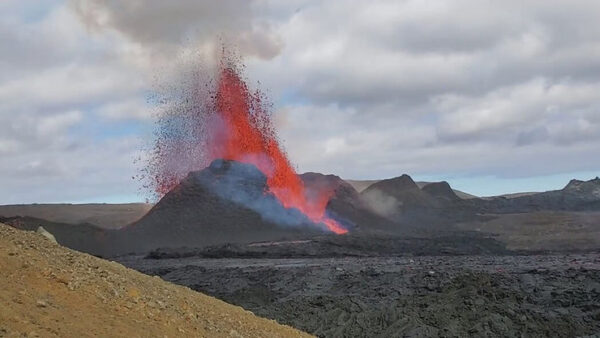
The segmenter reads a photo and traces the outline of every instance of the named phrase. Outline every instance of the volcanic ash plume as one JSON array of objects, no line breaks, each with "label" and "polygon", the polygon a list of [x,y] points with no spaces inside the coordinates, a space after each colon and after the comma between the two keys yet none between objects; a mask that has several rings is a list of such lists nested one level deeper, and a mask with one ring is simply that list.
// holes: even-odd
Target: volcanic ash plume
[{"label": "volcanic ash plume", "polygon": [[239,63],[233,58],[224,57],[219,66],[215,79],[205,79],[200,72],[194,74],[184,82],[185,89],[173,90],[170,98],[161,101],[167,104],[158,121],[159,128],[156,134],[156,140],[146,172],[156,193],[160,197],[177,185],[189,172],[205,168],[215,159],[233,160],[254,165],[266,176],[268,189],[285,208],[293,208],[298,210],[314,223],[323,224],[330,231],[338,234],[347,233],[346,229],[337,222],[326,215],[326,206],[334,192],[325,190],[307,196],[305,187],[281,148],[271,121],[270,106],[265,96],[259,91],[251,92],[240,75]]}]

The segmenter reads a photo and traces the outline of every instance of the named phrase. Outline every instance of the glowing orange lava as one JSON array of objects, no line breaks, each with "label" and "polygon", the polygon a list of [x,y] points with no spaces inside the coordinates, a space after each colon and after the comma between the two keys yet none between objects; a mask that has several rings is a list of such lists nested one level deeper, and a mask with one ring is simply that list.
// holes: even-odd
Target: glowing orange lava
[{"label": "glowing orange lava", "polygon": [[325,210],[333,192],[324,191],[314,198],[307,199],[304,184],[291,165],[285,153],[281,150],[269,119],[269,115],[264,108],[259,94],[254,95],[249,92],[247,86],[237,73],[234,68],[222,66],[219,75],[215,100],[215,109],[220,119],[220,126],[208,146],[211,160],[220,158],[253,164],[266,175],[269,191],[287,208],[295,208],[301,211],[313,222],[325,224],[328,229],[337,234],[342,234],[348,231],[336,221],[327,216]]}]

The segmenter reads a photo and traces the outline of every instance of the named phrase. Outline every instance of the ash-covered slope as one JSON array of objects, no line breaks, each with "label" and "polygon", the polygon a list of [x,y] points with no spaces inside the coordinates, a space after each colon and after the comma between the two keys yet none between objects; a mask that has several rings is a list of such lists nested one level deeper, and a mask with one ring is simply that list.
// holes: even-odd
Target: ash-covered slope
[{"label": "ash-covered slope", "polygon": [[331,197],[326,210],[332,217],[342,223],[349,229],[351,233],[359,234],[370,233],[390,233],[407,235],[413,233],[413,229],[404,224],[394,222],[372,211],[354,187],[346,181],[335,175],[325,175],[320,173],[309,172],[300,175],[309,196],[314,191],[327,191],[331,193]]},{"label": "ash-covered slope", "polygon": [[312,172],[306,172],[308,173],[301,174],[300,177],[304,184],[308,195],[311,195],[313,192],[328,191],[332,193],[332,198],[342,202],[350,204],[357,207],[362,207],[363,204],[357,191],[348,183],[336,175],[328,175]]},{"label": "ash-covered slope", "polygon": [[412,179],[409,175],[403,174],[401,176],[389,179],[382,180],[370,186],[362,192],[367,193],[371,191],[377,190],[386,194],[405,201],[408,202],[417,202],[423,199],[420,189],[416,183]]},{"label": "ash-covered slope", "polygon": [[177,186],[163,197],[143,218],[115,233],[115,249],[112,253],[143,252],[162,247],[198,247],[228,243],[246,243],[250,242],[298,238],[323,233],[319,225],[313,223],[297,210],[284,208],[274,196],[267,192],[266,177],[254,166],[233,161],[215,160],[211,165],[202,171],[192,172]]},{"label": "ash-covered slope", "polygon": [[[355,188],[358,193],[360,193],[372,185],[382,180],[353,180],[345,179],[351,186]],[[453,189],[454,194],[456,194],[459,198],[464,199],[469,199],[475,198],[479,197],[459,190]],[[432,182],[416,181],[415,183],[421,188],[427,185],[434,183],[440,183],[438,182]]]},{"label": "ash-covered slope", "polygon": [[436,203],[434,198],[423,192],[409,175],[404,175],[397,177],[380,181],[370,186],[360,193],[361,197],[369,207],[377,213],[388,218],[398,221],[403,214],[411,213],[417,210],[434,207]]},{"label": "ash-covered slope", "polygon": [[426,233],[452,230],[449,226],[463,220],[476,218],[474,208],[469,202],[458,197],[451,188],[447,182],[428,183],[421,188],[407,174],[398,177],[379,181],[373,184],[359,194],[372,211],[398,224],[405,224],[408,228],[413,228]]},{"label": "ash-covered slope", "polygon": [[398,208],[405,211],[416,208],[435,208],[446,207],[453,202],[461,200],[455,193],[447,182],[438,182],[428,183],[421,187],[415,182],[412,179],[409,175],[404,174],[398,177],[379,181],[370,186],[361,193],[361,196],[369,203],[380,198],[382,196],[393,198],[396,203]]},{"label": "ash-covered slope", "polygon": [[439,182],[429,183],[425,185],[421,188],[422,191],[439,202],[444,203],[442,202],[447,202],[458,201],[462,199],[457,195],[446,181]]}]

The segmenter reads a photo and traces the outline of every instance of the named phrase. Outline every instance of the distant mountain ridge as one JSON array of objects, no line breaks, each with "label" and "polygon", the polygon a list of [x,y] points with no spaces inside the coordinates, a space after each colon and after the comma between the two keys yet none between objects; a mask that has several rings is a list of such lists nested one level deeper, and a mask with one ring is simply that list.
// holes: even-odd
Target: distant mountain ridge
[{"label": "distant mountain ridge", "polygon": [[[354,180],[346,179],[345,181],[354,187],[359,193],[363,191],[373,184],[382,181],[380,180]],[[473,195],[459,190],[453,189],[454,193],[460,198],[465,199],[477,198],[478,196]],[[427,185],[433,183],[437,182],[430,182],[416,181],[415,183],[421,188]]]},{"label": "distant mountain ridge", "polygon": [[544,210],[573,211],[591,211],[600,210],[600,180],[597,176],[596,178],[586,181],[577,180],[573,179],[562,189],[531,194],[509,198],[505,197],[497,197],[488,199],[479,203],[483,208],[492,212],[507,213],[526,212]]},{"label": "distant mountain ridge", "polygon": [[76,224],[85,223],[93,224],[106,229],[116,229],[138,220],[148,212],[153,205],[149,203],[135,203],[113,204],[100,203],[78,204],[72,204],[60,203],[58,204],[32,204],[0,205],[0,217],[14,217],[18,216],[39,218],[58,223]]},{"label": "distant mountain ridge", "polygon": [[361,196],[367,196],[375,190],[397,199],[402,205],[431,206],[437,206],[428,197],[436,198],[457,205],[470,206],[483,209],[490,212],[523,212],[539,210],[596,210],[600,201],[600,178],[597,177],[588,181],[572,180],[562,189],[535,193],[516,193],[509,196],[500,196],[462,200],[456,195],[447,182],[439,182],[423,185],[421,189],[417,189],[417,185],[412,181],[408,175],[403,175],[396,178],[378,181],[361,192]]}]

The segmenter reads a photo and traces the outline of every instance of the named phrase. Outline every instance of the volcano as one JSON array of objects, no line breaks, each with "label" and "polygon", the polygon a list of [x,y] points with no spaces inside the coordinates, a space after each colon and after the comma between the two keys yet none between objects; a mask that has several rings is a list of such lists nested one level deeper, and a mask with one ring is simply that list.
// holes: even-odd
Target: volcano
[{"label": "volcano", "polygon": [[[203,85],[195,83],[189,90],[184,90],[184,95],[177,96],[175,104],[170,107],[159,121],[159,129],[156,142],[147,171],[157,194],[161,196],[175,188],[188,172],[201,170],[205,165],[219,159],[234,161],[254,165],[265,177],[266,191],[284,207],[301,213],[312,223],[323,224],[327,231],[337,234],[347,233],[347,229],[326,213],[326,207],[331,197],[331,190],[318,190],[307,191],[302,180],[296,172],[279,142],[272,121],[267,98],[259,91],[251,91],[241,75],[240,67],[234,58],[223,56],[218,68],[214,81],[209,81]],[[199,93],[198,88],[208,88],[208,93]]]},{"label": "volcano", "polygon": [[170,191],[140,220],[115,233],[115,242],[118,253],[150,251],[157,248],[200,247],[230,243],[246,243],[262,241],[297,239],[330,233],[325,224],[314,222],[298,209],[285,207],[274,194],[269,191],[268,179],[255,165],[229,160],[216,159],[204,170],[191,172],[176,186]]},{"label": "volcano", "polygon": [[[161,248],[197,248],[274,241],[286,241],[331,236],[337,237],[323,222],[315,222],[299,209],[286,207],[270,190],[267,177],[254,165],[231,160],[216,159],[205,169],[191,172],[176,186],[169,191],[147,214],[138,221],[117,231],[110,232],[104,255],[111,256],[133,252],[137,253],[146,252]],[[339,220],[340,225],[345,227],[355,234],[408,233],[409,229],[401,224],[392,222],[370,211],[354,188],[338,176],[315,173],[298,175],[307,194],[326,192],[330,197],[324,213]]]}]

